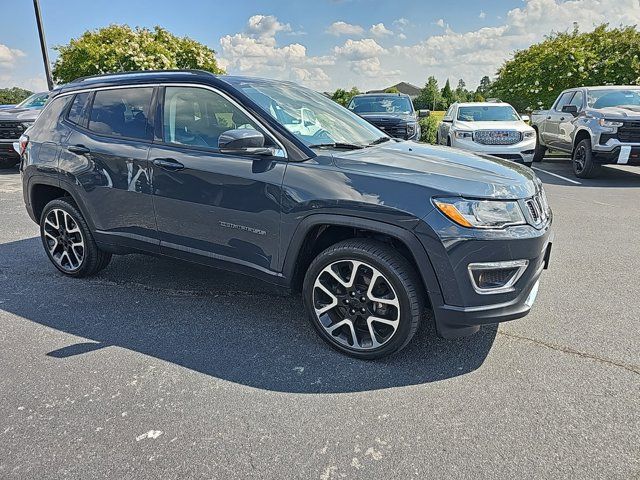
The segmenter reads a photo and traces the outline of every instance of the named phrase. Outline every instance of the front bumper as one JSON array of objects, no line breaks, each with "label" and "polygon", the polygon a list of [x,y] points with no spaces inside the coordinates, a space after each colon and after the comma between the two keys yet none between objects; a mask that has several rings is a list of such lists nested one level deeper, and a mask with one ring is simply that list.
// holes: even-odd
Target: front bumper
[{"label": "front bumper", "polygon": [[486,145],[467,139],[452,138],[452,146],[458,148],[480,154],[496,156],[505,159],[511,160],[520,163],[532,163],[536,145],[536,137],[524,140],[516,144],[510,145]]},{"label": "front bumper", "polygon": [[640,144],[624,144],[618,143],[608,148],[608,145],[597,145],[593,147],[593,152],[597,163],[604,164],[635,165],[640,165]]},{"label": "front bumper", "polygon": [[[502,230],[481,231],[454,226],[438,212],[434,211],[415,230],[429,257],[440,287],[440,292],[429,291],[437,332],[443,337],[452,338],[469,335],[478,331],[481,325],[502,322],[523,317],[529,313],[536,297],[542,271],[548,266],[553,238],[550,219],[546,225],[539,230],[531,226],[512,227]],[[509,291],[495,294],[481,294],[476,291],[469,276],[468,266],[473,263],[514,261],[527,260],[528,264],[525,270]]]}]

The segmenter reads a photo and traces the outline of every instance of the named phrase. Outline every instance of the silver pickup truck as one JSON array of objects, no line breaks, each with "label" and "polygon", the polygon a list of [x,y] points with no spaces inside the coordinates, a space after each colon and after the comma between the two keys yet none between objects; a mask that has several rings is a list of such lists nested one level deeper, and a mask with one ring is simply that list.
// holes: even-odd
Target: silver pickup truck
[{"label": "silver pickup truck", "polygon": [[550,110],[534,111],[531,118],[532,127],[536,130],[538,139],[534,161],[541,161],[548,149],[571,153],[574,174],[580,178],[592,178],[598,175],[603,164],[640,165],[640,86],[599,86],[597,87],[581,87],[567,90],[561,93]]}]

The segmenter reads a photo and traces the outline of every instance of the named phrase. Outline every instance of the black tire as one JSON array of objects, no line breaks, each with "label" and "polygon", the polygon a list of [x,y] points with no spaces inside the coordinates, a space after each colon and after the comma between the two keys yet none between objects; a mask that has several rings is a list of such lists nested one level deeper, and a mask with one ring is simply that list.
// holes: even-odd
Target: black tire
[{"label": "black tire", "polygon": [[582,139],[576,146],[572,155],[572,165],[574,173],[576,177],[585,179],[594,178],[600,174],[603,166],[595,162],[595,159],[592,151],[590,139]]},{"label": "black tire", "polygon": [[[384,357],[397,352],[404,348],[414,336],[419,326],[426,296],[421,282],[415,270],[407,260],[390,246],[381,242],[365,239],[350,239],[338,243],[321,252],[313,261],[306,272],[303,287],[303,299],[309,319],[320,336],[331,346],[341,352],[357,358],[369,360]],[[360,334],[371,337],[364,326],[367,322],[366,318],[381,315],[375,309],[381,308],[395,314],[397,323],[395,330],[379,346],[369,345],[364,350],[359,338],[357,346],[349,345],[327,330],[336,324],[325,326],[316,312],[314,293],[316,281],[322,275],[327,275],[325,269],[336,264],[348,263],[350,261],[364,262],[358,271],[366,279],[367,272],[373,273],[372,267],[382,274],[375,283],[372,290],[382,282],[388,282],[392,289],[393,299],[397,301],[398,310],[394,312],[394,307],[386,307],[382,304],[371,301],[367,291],[367,301],[359,304],[364,313],[365,307],[369,312],[353,320],[354,330],[350,330],[347,325],[343,326],[346,335],[337,330],[338,334],[348,338],[353,336],[349,332],[353,331],[356,337]],[[321,315],[323,319],[332,315],[339,320],[349,314],[336,294],[337,307],[333,308],[330,313]],[[345,292],[343,302],[348,303],[349,295]],[[376,343],[381,338],[376,335]],[[370,343],[365,337],[365,343]]]},{"label": "black tire", "polygon": [[536,129],[536,145],[533,158],[533,162],[542,162],[547,151],[547,149],[543,144],[542,146],[539,133]]},{"label": "black tire", "polygon": [[438,131],[436,134],[436,139],[435,143],[436,145],[440,145],[441,143],[440,139],[440,135]]},{"label": "black tire", "polygon": [[[67,198],[61,198],[50,201],[45,207],[40,218],[40,231],[42,243],[46,253],[53,265],[62,273],[69,276],[79,278],[90,276],[105,268],[111,260],[111,254],[103,251],[98,248],[91,232],[84,218],[73,201]],[[64,220],[57,221],[59,226],[69,224],[74,227],[69,230],[79,230],[75,232],[62,234],[61,230],[53,228],[49,220],[63,216]],[[52,252],[52,246],[64,242],[72,242],[71,237],[82,242],[83,246],[75,250],[67,244],[66,248],[57,247]],[[66,261],[54,257],[55,252],[66,251]],[[78,261],[76,266],[71,262],[71,255]],[[81,259],[78,258],[79,252],[81,252]],[[55,241],[53,236],[58,236]],[[60,253],[60,258],[64,254]]]},{"label": "black tire", "polygon": [[447,139],[447,146],[451,147],[452,145],[451,139],[449,136]]},{"label": "black tire", "polygon": [[4,170],[6,169],[10,169],[16,166],[19,162],[19,160],[8,158],[10,159],[4,158],[0,160],[0,169]]}]

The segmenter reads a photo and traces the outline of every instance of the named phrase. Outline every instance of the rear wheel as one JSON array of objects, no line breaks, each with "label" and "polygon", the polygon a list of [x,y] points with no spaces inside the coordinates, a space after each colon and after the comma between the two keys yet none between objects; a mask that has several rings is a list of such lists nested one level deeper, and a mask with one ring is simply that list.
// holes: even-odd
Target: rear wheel
[{"label": "rear wheel", "polygon": [[595,161],[591,146],[591,141],[588,139],[583,139],[578,144],[574,150],[572,157],[572,163],[574,174],[579,178],[585,178],[585,179],[597,177],[601,172],[602,166]]},{"label": "rear wheel", "polygon": [[547,148],[541,144],[541,141],[540,136],[538,131],[536,129],[536,134],[537,138],[536,145],[534,153],[533,162],[542,162],[547,151]]},{"label": "rear wheel", "polygon": [[341,242],[326,249],[311,264],[305,277],[303,289],[304,302],[311,322],[322,338],[334,348],[351,356],[363,359],[373,359],[383,357],[398,351],[407,345],[417,330],[423,309],[424,293],[418,276],[407,260],[386,244],[380,242],[362,239],[353,239]]},{"label": "rear wheel", "polygon": [[53,200],[46,205],[41,217],[40,225],[41,237],[45,250],[50,260],[59,271],[67,275],[75,277],[84,277],[92,275],[105,268],[111,259],[111,254],[100,250],[97,246],[86,222],[73,202],[64,198]]}]

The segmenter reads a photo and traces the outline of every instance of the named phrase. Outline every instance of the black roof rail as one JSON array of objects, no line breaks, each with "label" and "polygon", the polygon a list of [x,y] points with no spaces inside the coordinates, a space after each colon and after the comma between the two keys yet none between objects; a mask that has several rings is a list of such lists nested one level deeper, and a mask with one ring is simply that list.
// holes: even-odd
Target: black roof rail
[{"label": "black roof rail", "polygon": [[211,72],[198,69],[170,69],[166,70],[141,70],[117,72],[79,77],[68,83],[77,83],[89,80],[105,78],[106,79],[111,77],[133,75],[153,74],[174,73],[208,74],[209,75],[216,76]]}]

